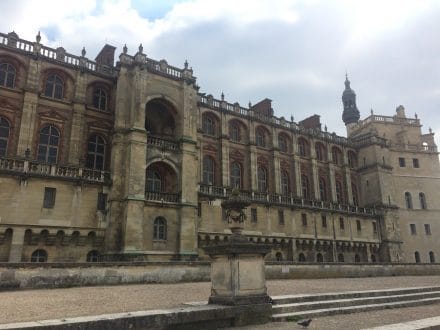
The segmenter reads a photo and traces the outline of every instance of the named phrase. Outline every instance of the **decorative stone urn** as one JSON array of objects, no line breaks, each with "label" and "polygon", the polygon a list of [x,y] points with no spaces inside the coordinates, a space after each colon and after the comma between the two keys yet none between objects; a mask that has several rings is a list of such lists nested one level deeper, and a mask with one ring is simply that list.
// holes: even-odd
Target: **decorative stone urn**
[{"label": "decorative stone urn", "polygon": [[242,233],[246,216],[244,212],[245,208],[251,204],[248,201],[241,199],[238,190],[233,190],[230,198],[222,202],[222,206],[225,211],[225,215],[232,233],[228,241],[208,246],[204,248],[205,252],[212,258],[211,267],[211,280],[212,286],[209,301],[210,304],[236,305],[259,305],[259,311],[260,315],[254,315],[255,318],[261,317],[262,323],[266,322],[266,318],[270,317],[271,309],[270,298],[267,294],[265,278],[264,256],[270,251],[271,246],[266,244],[260,244],[249,242],[246,236]]}]

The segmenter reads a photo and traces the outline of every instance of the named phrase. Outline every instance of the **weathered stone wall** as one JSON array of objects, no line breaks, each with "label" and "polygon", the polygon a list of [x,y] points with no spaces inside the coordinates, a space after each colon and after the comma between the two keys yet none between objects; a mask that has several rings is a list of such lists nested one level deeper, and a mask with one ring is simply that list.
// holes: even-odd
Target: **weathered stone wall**
[{"label": "weathered stone wall", "polygon": [[[98,264],[82,263],[69,264],[61,263],[55,263],[43,265],[24,263],[0,263],[0,290],[11,289],[28,289],[102,285],[110,285],[144,283],[168,283],[210,281],[210,262],[143,262],[134,264],[114,263],[102,263]],[[269,263],[265,266],[267,279],[333,278],[350,277],[395,276],[422,275],[440,275],[440,264],[321,264]]]}]

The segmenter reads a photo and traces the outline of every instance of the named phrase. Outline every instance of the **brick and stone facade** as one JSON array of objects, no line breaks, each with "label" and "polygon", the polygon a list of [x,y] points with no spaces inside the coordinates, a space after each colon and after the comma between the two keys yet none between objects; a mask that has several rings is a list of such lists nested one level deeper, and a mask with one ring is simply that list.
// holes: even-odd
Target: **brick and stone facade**
[{"label": "brick and stone facade", "polygon": [[141,47],[131,56],[125,46],[114,66],[115,47],[106,44],[94,61],[87,58],[85,49],[79,57],[68,53],[61,47],[54,49],[42,45],[38,35],[35,42],[21,40],[16,33],[0,34],[0,261],[46,261],[50,262],[112,260],[208,260],[201,248],[215,241],[228,240],[230,233],[220,204],[236,186],[251,204],[247,209],[245,233],[251,241],[271,244],[272,250],[266,259],[315,262],[416,262],[415,252],[420,262],[430,262],[440,255],[440,243],[433,238],[440,230],[438,200],[440,184],[440,173],[437,149],[432,133],[422,134],[419,119],[407,119],[402,106],[393,117],[373,115],[359,122],[354,91],[345,92],[344,109],[348,138],[322,131],[317,114],[298,123],[275,116],[269,99],[245,107],[200,93],[192,70],[186,62],[182,69],[148,58]]}]

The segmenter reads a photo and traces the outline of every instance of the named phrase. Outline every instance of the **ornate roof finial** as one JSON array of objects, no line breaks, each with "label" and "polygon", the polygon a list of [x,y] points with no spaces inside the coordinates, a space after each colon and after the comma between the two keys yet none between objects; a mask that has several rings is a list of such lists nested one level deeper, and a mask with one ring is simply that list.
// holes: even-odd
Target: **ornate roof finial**
[{"label": "ornate roof finial", "polygon": [[326,124],[325,126],[324,129],[325,127],[325,132],[329,131],[328,130],[328,128]]},{"label": "ornate roof finial", "polygon": [[40,43],[41,39],[40,31],[38,31],[38,34],[36,36],[36,42],[39,43]]},{"label": "ornate roof finial", "polygon": [[139,52],[139,53],[143,53],[143,48],[142,43],[141,43],[138,48]]},{"label": "ornate roof finial", "polygon": [[249,100],[248,104],[248,108],[251,108],[252,106],[252,104],[250,100]]},{"label": "ornate roof finial", "polygon": [[128,49],[126,44],[124,44],[123,51],[124,54],[127,54]]},{"label": "ornate roof finial", "polygon": [[184,68],[187,69],[188,69],[188,62],[186,59],[184,63]]},{"label": "ornate roof finial", "polygon": [[429,127],[429,133],[432,134],[432,129],[433,128]]},{"label": "ornate roof finial", "polygon": [[418,116],[416,112],[415,115],[415,119],[418,119]]},{"label": "ornate roof finial", "polygon": [[294,121],[294,117],[295,116],[291,115],[291,120],[292,124]]},{"label": "ornate roof finial", "polygon": [[86,52],[85,47],[84,46],[81,52],[83,58],[84,56],[85,58]]},{"label": "ornate roof finial", "polygon": [[224,94],[222,91],[221,96],[221,101],[224,101]]}]

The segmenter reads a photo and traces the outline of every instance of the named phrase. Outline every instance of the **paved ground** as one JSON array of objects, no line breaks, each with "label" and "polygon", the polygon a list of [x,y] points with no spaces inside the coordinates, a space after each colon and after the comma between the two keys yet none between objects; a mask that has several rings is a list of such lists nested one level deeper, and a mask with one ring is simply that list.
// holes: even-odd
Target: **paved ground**
[{"label": "paved ground", "polygon": [[[210,282],[198,283],[160,284],[89,287],[61,289],[0,292],[0,323],[5,323],[58,318],[142,310],[181,307],[183,302],[207,300],[210,293]],[[393,277],[308,280],[274,280],[266,282],[270,295],[280,295],[300,293],[312,293],[378,289],[421,286],[440,286],[440,276],[424,276],[422,277]],[[336,316],[315,319],[309,329],[358,329],[436,316],[440,316],[440,304],[427,306]],[[243,329],[297,329],[301,328],[294,323],[274,323],[258,327],[251,327]]]}]

